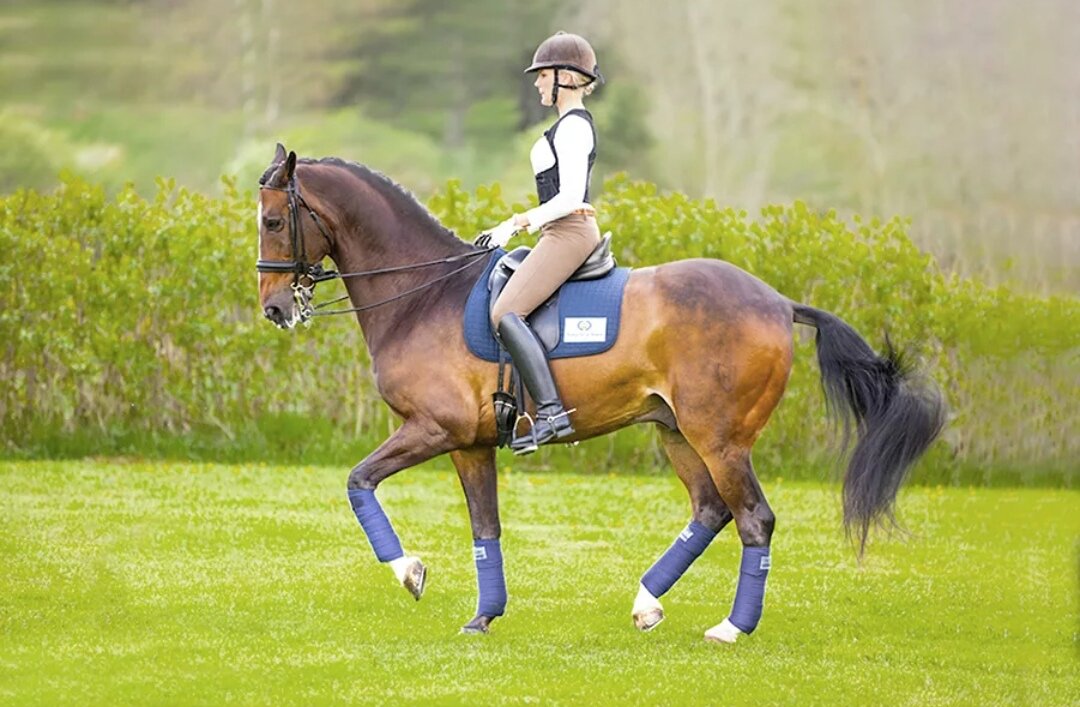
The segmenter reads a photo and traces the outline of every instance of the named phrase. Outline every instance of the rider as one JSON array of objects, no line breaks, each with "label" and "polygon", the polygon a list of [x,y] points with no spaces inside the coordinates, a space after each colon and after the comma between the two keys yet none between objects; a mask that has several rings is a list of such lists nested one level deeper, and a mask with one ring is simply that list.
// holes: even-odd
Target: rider
[{"label": "rider", "polygon": [[542,105],[555,107],[560,117],[533,145],[530,155],[540,203],[536,208],[515,215],[483,234],[477,243],[504,246],[519,230],[540,231],[538,242],[510,279],[492,308],[492,322],[500,339],[520,371],[524,384],[537,406],[537,416],[530,431],[510,442],[515,454],[533,453],[541,443],[571,435],[574,431],[554,382],[544,348],[524,319],[555,292],[600,244],[600,234],[589,198],[589,181],[596,154],[596,135],[592,117],[582,102],[603,81],[592,46],[579,35],[559,32],[541,43],[525,73],[538,73],[535,82]]}]

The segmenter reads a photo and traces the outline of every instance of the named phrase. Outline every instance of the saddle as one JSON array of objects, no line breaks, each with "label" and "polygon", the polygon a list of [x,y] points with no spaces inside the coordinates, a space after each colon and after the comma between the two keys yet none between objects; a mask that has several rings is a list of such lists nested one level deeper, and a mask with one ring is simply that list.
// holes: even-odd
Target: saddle
[{"label": "saddle", "polygon": [[[559,303],[560,288],[525,319],[548,352],[552,351],[559,343],[560,336]],[[616,261],[611,252],[611,232],[603,235],[600,243],[582,264],[566,281],[570,282],[599,279],[611,272],[616,266]],[[490,293],[489,309],[493,307],[503,289],[511,277],[531,251],[529,246],[520,246],[499,259],[488,277],[487,287]]]}]

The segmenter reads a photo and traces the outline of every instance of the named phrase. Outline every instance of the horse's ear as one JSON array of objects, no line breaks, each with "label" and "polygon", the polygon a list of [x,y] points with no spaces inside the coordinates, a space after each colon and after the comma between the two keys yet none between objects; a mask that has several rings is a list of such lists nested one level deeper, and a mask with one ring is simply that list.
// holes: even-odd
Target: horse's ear
[{"label": "horse's ear", "polygon": [[284,178],[286,182],[292,179],[295,169],[297,157],[295,151],[289,151],[286,163]]},{"label": "horse's ear", "polygon": [[286,149],[281,143],[277,143],[276,148],[275,155],[272,164],[279,164],[286,159]]}]

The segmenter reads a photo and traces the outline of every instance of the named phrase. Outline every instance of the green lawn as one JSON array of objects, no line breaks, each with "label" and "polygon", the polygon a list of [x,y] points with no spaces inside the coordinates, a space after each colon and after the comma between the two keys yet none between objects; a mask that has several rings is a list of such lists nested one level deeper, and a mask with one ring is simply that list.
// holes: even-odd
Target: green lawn
[{"label": "green lawn", "polygon": [[672,477],[504,473],[500,480],[510,607],[488,636],[458,635],[475,604],[475,581],[466,511],[459,485],[447,463],[405,472],[382,486],[379,494],[406,547],[429,564],[428,592],[417,604],[374,559],[344,496],[347,468],[43,462],[0,464],[0,702],[24,704],[84,703],[291,703],[544,704],[981,703],[1075,704],[1080,700],[1077,571],[1080,507],[1076,491],[912,488],[901,495],[901,512],[912,536],[877,537],[860,568],[840,531],[835,487],[778,481],[765,487],[778,519],[765,615],[759,630],[732,647],[704,643],[702,632],[725,617],[733,596],[740,547],[729,528],[664,601],[668,620],[650,634],[637,634],[628,616],[639,576],[670,543],[689,517],[684,492]]}]

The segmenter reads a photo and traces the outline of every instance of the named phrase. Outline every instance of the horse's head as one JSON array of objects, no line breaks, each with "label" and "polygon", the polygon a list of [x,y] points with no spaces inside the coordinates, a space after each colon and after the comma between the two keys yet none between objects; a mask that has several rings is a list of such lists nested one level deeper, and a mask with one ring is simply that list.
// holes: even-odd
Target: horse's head
[{"label": "horse's head", "polygon": [[325,228],[303,194],[296,173],[297,160],[295,152],[287,152],[279,142],[273,161],[260,179],[258,211],[259,245],[258,262],[260,303],[267,318],[281,328],[287,329],[311,316],[310,300],[321,269],[319,264],[329,253],[330,244]]}]

